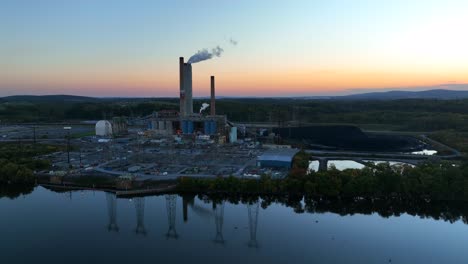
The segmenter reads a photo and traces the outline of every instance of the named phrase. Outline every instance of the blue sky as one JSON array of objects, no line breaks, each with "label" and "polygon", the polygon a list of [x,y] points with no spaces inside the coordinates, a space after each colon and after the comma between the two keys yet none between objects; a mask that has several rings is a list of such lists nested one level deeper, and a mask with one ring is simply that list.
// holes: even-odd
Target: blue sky
[{"label": "blue sky", "polygon": [[[325,94],[345,93],[351,89],[382,89],[390,87],[403,88],[431,86],[447,83],[468,84],[468,38],[466,33],[468,2],[459,0],[435,1],[410,0],[382,1],[346,0],[316,1],[133,1],[66,0],[0,0],[0,58],[0,95],[67,93],[104,96],[111,91],[119,95],[140,96],[177,96],[177,60],[179,56],[189,57],[200,49],[221,46],[225,51],[222,57],[197,64],[194,70],[195,95],[206,95],[210,74],[216,74],[221,95],[257,95],[270,91],[272,95]],[[230,45],[229,38],[237,39],[238,45]]]}]

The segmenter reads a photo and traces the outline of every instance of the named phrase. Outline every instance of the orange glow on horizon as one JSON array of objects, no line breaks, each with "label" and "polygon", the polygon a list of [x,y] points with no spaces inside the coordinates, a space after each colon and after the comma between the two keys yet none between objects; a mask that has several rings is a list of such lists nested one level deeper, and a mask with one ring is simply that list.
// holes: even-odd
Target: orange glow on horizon
[{"label": "orange glow on horizon", "polygon": [[[283,96],[299,94],[331,94],[345,92],[350,89],[406,88],[426,86],[433,86],[453,82],[461,84],[468,83],[468,75],[464,72],[415,72],[391,70],[383,71],[373,71],[366,69],[347,69],[277,70],[270,69],[262,71],[250,72],[228,71],[216,73],[217,94],[221,96]],[[36,87],[32,92],[41,90],[47,93],[70,93],[84,95],[111,96],[132,96],[136,97],[145,96],[178,96],[179,77],[177,71],[155,74],[151,70],[119,73],[110,72],[91,74],[87,72],[77,73],[73,75],[65,73],[49,75],[34,75],[27,78],[16,76],[2,76],[2,85],[21,88]],[[203,69],[193,74],[194,96],[207,96],[209,92],[209,77],[212,73],[208,72]]]}]

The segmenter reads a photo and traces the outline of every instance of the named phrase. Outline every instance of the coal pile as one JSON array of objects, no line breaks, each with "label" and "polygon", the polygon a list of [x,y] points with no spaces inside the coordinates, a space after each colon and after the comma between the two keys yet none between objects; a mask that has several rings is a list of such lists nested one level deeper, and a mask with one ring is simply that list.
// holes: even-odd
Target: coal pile
[{"label": "coal pile", "polygon": [[389,152],[409,152],[423,149],[426,145],[413,137],[408,136],[390,135],[367,134],[357,127],[346,125],[334,125],[330,126],[317,126],[276,128],[272,131],[283,139],[295,141],[299,141],[303,143],[335,149],[342,150]]}]

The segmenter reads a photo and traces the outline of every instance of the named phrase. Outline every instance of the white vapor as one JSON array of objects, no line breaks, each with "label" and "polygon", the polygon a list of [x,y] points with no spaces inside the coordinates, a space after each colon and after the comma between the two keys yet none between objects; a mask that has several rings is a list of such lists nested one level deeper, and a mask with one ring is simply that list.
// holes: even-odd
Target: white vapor
[{"label": "white vapor", "polygon": [[203,103],[200,109],[199,113],[201,114],[202,112],[203,111],[210,106],[209,105],[208,103]]},{"label": "white vapor", "polygon": [[217,46],[211,50],[211,52],[207,49],[199,50],[197,53],[190,57],[190,58],[188,61],[188,63],[195,63],[213,58],[214,56],[219,57],[220,57],[224,50],[219,46]]},{"label": "white vapor", "polygon": [[238,43],[239,42],[231,38],[229,40],[230,44],[234,45],[235,47]]}]

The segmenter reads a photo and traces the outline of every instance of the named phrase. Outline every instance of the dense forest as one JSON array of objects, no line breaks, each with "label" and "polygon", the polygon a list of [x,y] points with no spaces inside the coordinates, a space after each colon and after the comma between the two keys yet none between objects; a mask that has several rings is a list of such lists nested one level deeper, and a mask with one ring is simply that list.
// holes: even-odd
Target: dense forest
[{"label": "dense forest", "polygon": [[[357,100],[270,98],[222,98],[217,100],[217,114],[227,114],[229,121],[240,122],[273,122],[283,126],[301,126],[317,124],[350,124],[355,125],[365,130],[388,131],[407,131],[431,133],[431,137],[464,152],[468,152],[468,99],[452,100],[420,99],[385,100]],[[177,98],[144,98],[106,99],[79,97],[66,97],[57,96],[44,98],[40,97],[30,100],[26,98],[0,99],[0,124],[28,122],[65,122],[77,120],[96,120],[110,118],[116,116],[138,117],[148,115],[156,111],[167,109],[172,110],[179,110],[179,103]],[[197,99],[194,102],[194,110],[198,110],[202,103],[209,100]]]},{"label": "dense forest", "polygon": [[[403,100],[329,100],[295,99],[280,98],[276,99],[259,99],[246,98],[242,99],[218,99],[217,104],[217,113],[226,114],[231,121],[252,122],[277,122],[284,124],[291,122],[300,125],[306,123],[323,123],[370,124],[385,125],[399,130],[422,131],[431,131],[451,129],[462,131],[468,131],[468,99],[458,100],[413,99]],[[39,122],[73,120],[94,120],[116,116],[122,116],[135,117],[148,115],[155,111],[166,109],[178,110],[178,101],[175,97],[154,99],[97,99],[78,101],[39,101],[35,102],[13,101],[0,101],[0,120],[7,122]],[[198,99],[194,101],[195,112],[205,100]]]}]

